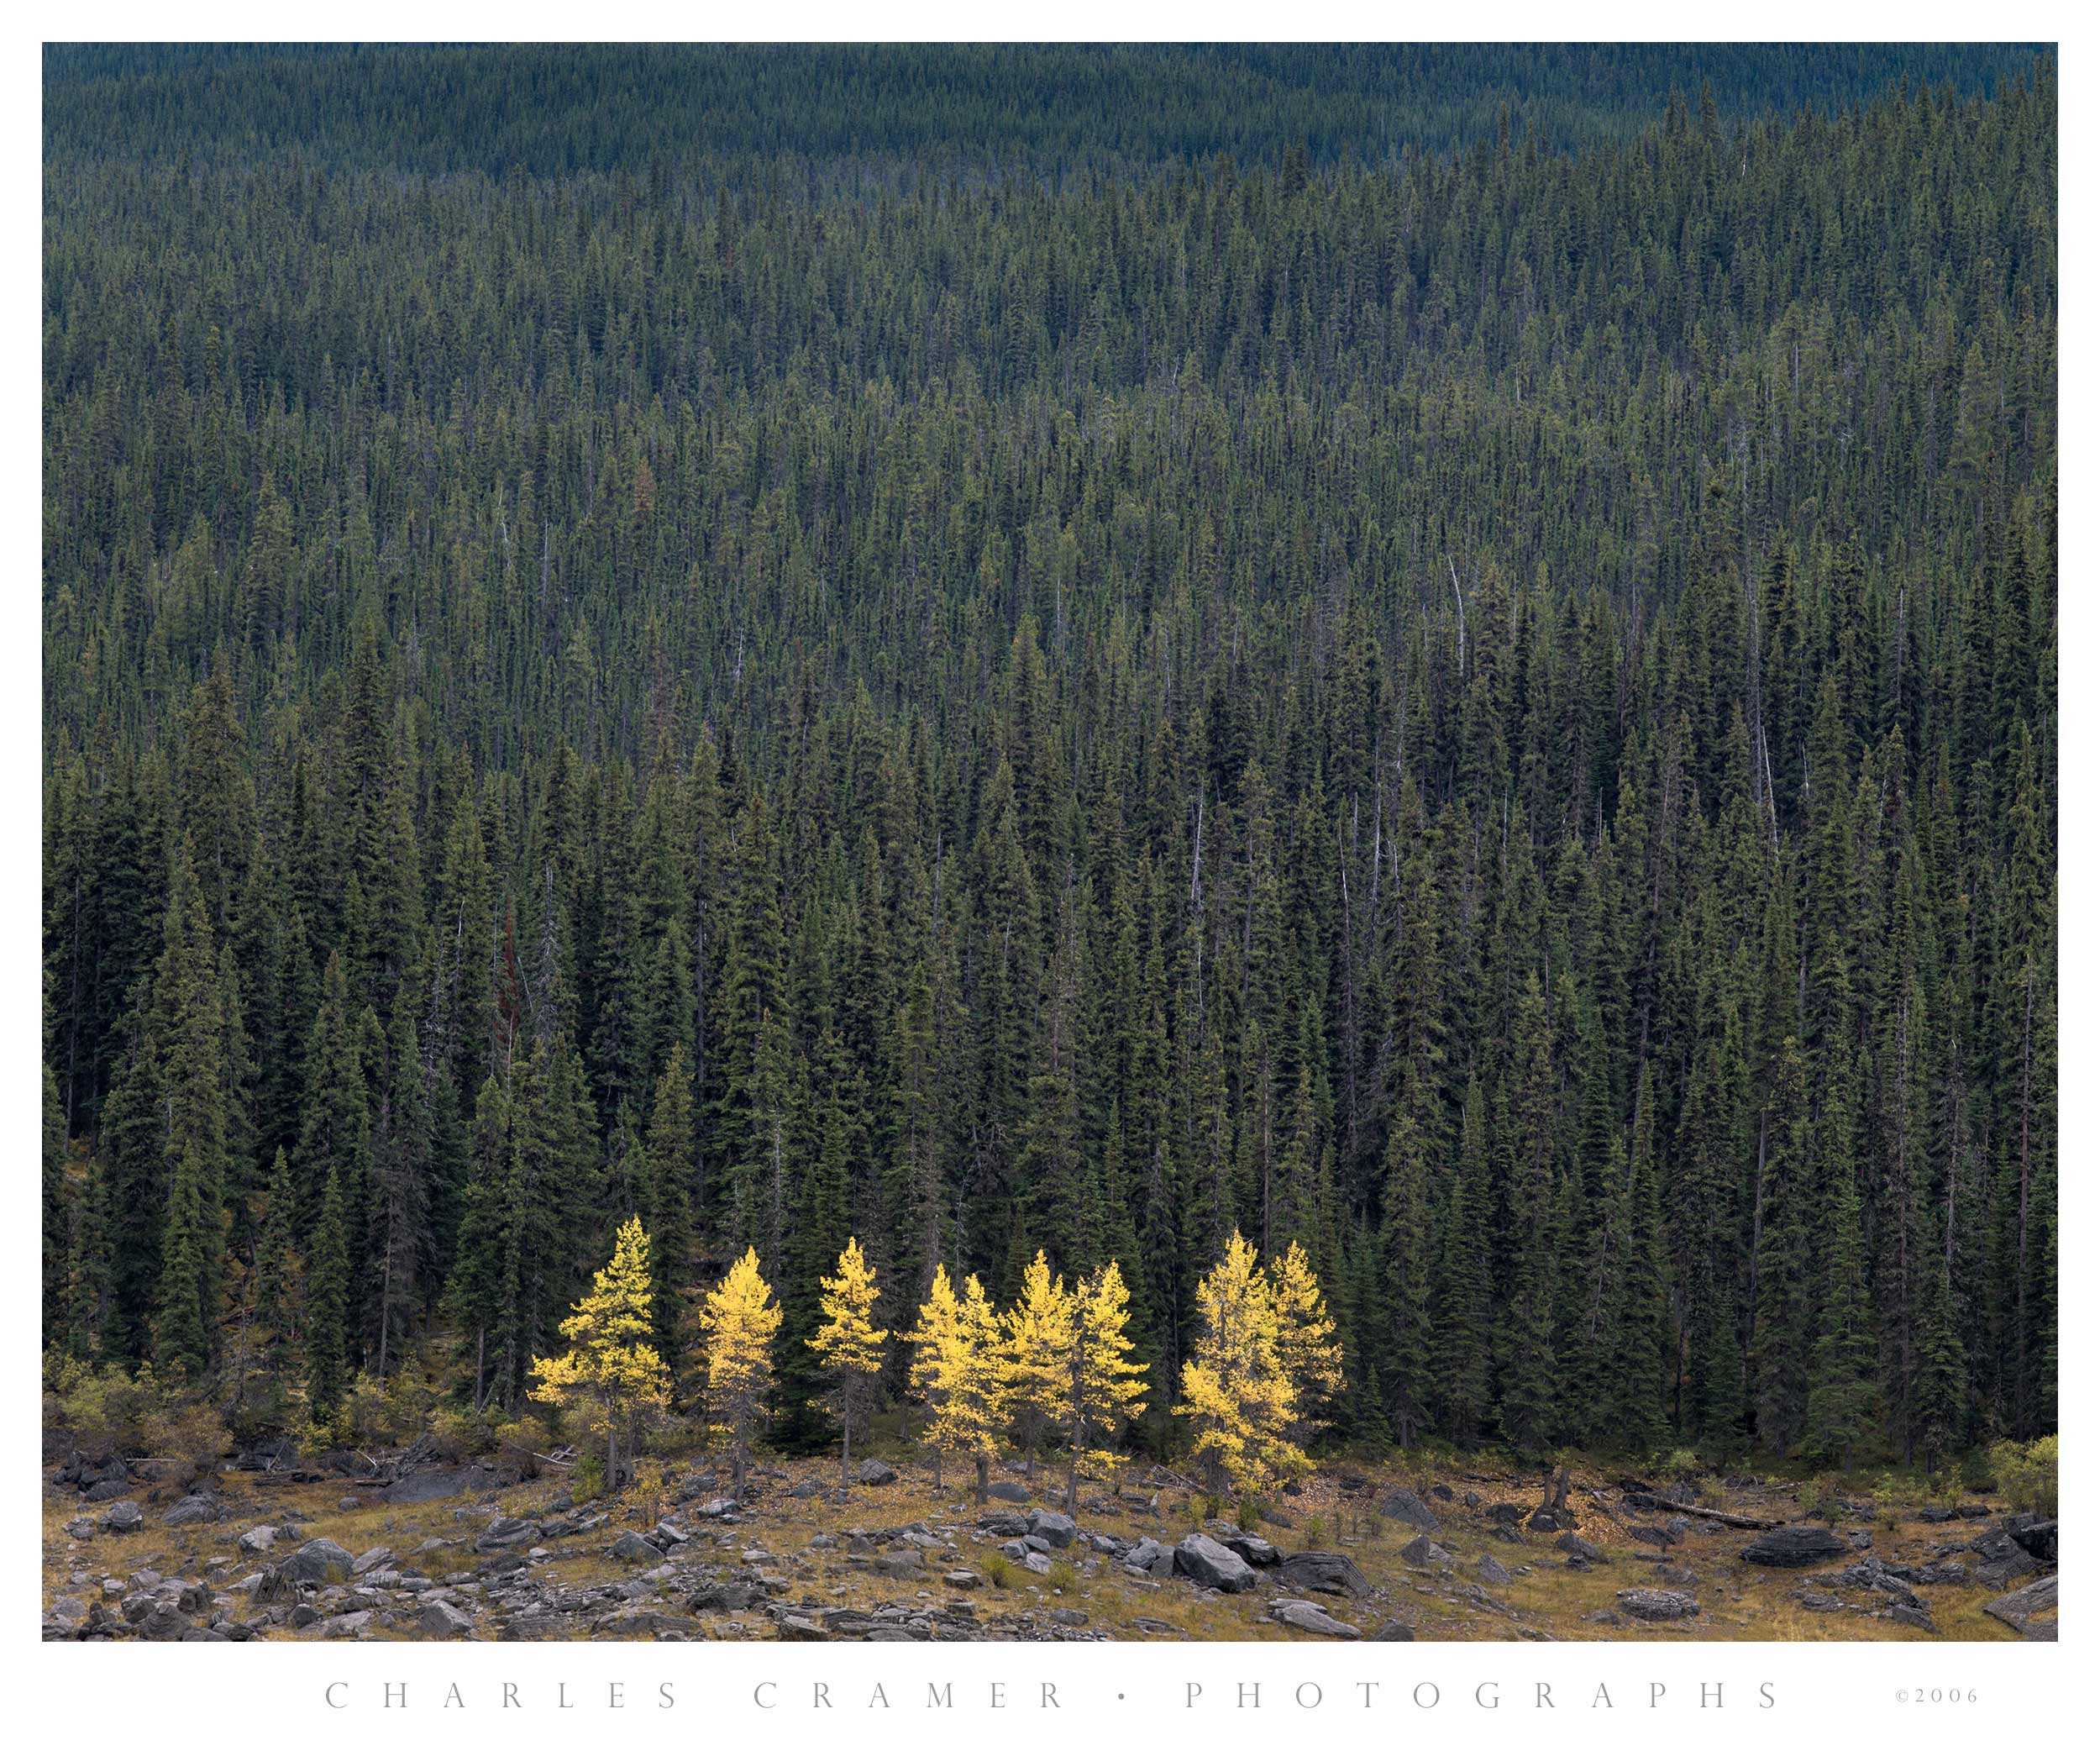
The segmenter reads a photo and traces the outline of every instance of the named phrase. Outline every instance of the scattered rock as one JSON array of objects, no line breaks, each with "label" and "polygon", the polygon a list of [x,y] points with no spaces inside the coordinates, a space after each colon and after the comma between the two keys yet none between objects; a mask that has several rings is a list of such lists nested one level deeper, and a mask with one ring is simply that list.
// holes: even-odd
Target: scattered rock
[{"label": "scattered rock", "polygon": [[2032,1641],[2053,1641],[2057,1640],[2058,1576],[2050,1575],[1985,1604],[1982,1610],[2014,1630],[2024,1638]]},{"label": "scattered rock", "polygon": [[484,1552],[501,1550],[539,1542],[543,1528],[537,1522],[509,1517],[498,1517],[475,1542],[475,1550]]},{"label": "scattered rock", "polygon": [[1030,1492],[1024,1485],[1010,1480],[1001,1480],[989,1485],[987,1494],[990,1498],[1011,1503],[1026,1504],[1031,1500]]},{"label": "scattered rock", "polygon": [[1826,1528],[1801,1525],[1782,1526],[1761,1533],[1740,1553],[1741,1560],[1765,1566],[1797,1569],[1813,1566],[1846,1555],[1850,1547]]},{"label": "scattered rock", "polygon": [[1453,1561],[1451,1553],[1435,1543],[1425,1534],[1416,1538],[1403,1547],[1400,1554],[1404,1561],[1416,1567],[1431,1567]]},{"label": "scattered rock", "polygon": [[1174,1563],[1174,1550],[1148,1536],[1139,1539],[1130,1549],[1123,1559],[1126,1567],[1159,1578],[1165,1578],[1173,1573]]},{"label": "scattered rock", "polygon": [[1191,1533],[1175,1547],[1175,1563],[1178,1571],[1188,1575],[1200,1585],[1229,1592],[1244,1591],[1256,1585],[1255,1571],[1240,1556],[1215,1539],[1201,1533]]},{"label": "scattered rock", "polygon": [[894,1467],[879,1459],[869,1459],[864,1460],[853,1470],[853,1481],[864,1485],[881,1486],[894,1484],[899,1476]]},{"label": "scattered rock", "polygon": [[1647,1622],[1672,1622],[1698,1615],[1699,1607],[1693,1595],[1683,1591],[1652,1589],[1627,1589],[1617,1594],[1618,1606],[1633,1617]]},{"label": "scattered rock", "polygon": [[1026,1521],[1028,1533],[1043,1539],[1052,1547],[1061,1549],[1069,1545],[1077,1533],[1076,1523],[1065,1514],[1050,1510],[1038,1508],[1031,1512]]},{"label": "scattered rock", "polygon": [[2050,1566],[2057,1562],[2057,1522],[2055,1518],[2029,1514],[2009,1516],[2003,1523],[2004,1531],[2014,1543],[2039,1562]]},{"label": "scattered rock", "polygon": [[1367,1597],[1373,1591],[1372,1586],[1353,1560],[1344,1554],[1329,1552],[1300,1552],[1283,1558],[1278,1566],[1278,1583],[1295,1589]]},{"label": "scattered rock", "polygon": [[690,1601],[690,1609],[696,1612],[715,1611],[740,1612],[748,1609],[764,1596],[763,1590],[755,1585],[734,1580],[713,1583],[694,1593]]},{"label": "scattered rock", "polygon": [[1603,1560],[1604,1554],[1602,1549],[1573,1532],[1564,1532],[1556,1541],[1556,1547],[1571,1557],[1586,1563],[1593,1563]]},{"label": "scattered rock", "polygon": [[261,1555],[268,1553],[278,1537],[277,1528],[269,1526],[257,1526],[241,1534],[237,1543],[239,1549],[248,1555]]},{"label": "scattered rock", "polygon": [[1412,1642],[1416,1638],[1413,1627],[1394,1621],[1388,1621],[1372,1632],[1368,1639],[1374,1641],[1394,1642]]},{"label": "scattered rock", "polygon": [[664,1554],[662,1549],[637,1532],[630,1530],[622,1533],[610,1549],[608,1555],[622,1562],[654,1564],[661,1561]]},{"label": "scattered rock", "polygon": [[2002,1587],[2035,1573],[2040,1566],[2034,1557],[2013,1538],[2003,1527],[1993,1528],[1977,1537],[1968,1548],[1982,1558],[1974,1571],[1977,1582],[1990,1587]]},{"label": "scattered rock", "polygon": [[963,1591],[974,1590],[981,1585],[981,1576],[974,1570],[960,1569],[947,1572],[942,1578],[947,1585]]},{"label": "scattered rock", "polygon": [[869,1564],[870,1572],[885,1578],[902,1580],[918,1578],[923,1572],[925,1565],[923,1553],[916,1547],[877,1555]]},{"label": "scattered rock", "polygon": [[1483,1584],[1494,1585],[1509,1585],[1512,1578],[1508,1570],[1490,1554],[1483,1554],[1478,1559],[1475,1569],[1479,1579]]},{"label": "scattered rock", "polygon": [[418,1617],[418,1629],[423,1636],[434,1639],[457,1639],[470,1637],[474,1627],[473,1620],[453,1604],[440,1601],[433,1601],[424,1605]]},{"label": "scattered rock", "polygon": [[1276,1547],[1262,1537],[1251,1533],[1236,1531],[1221,1535],[1221,1541],[1252,1565],[1257,1567],[1272,1566],[1278,1562],[1280,1554]]},{"label": "scattered rock", "polygon": [[1305,1601],[1287,1600],[1274,1605],[1270,1614],[1275,1621],[1302,1632],[1346,1640],[1360,1639],[1360,1632],[1352,1626],[1333,1617],[1315,1604]]},{"label": "scattered rock", "polygon": [[164,1526],[176,1528],[217,1521],[220,1512],[218,1503],[208,1496],[193,1494],[185,1496],[176,1503],[163,1517]]},{"label": "scattered rock", "polygon": [[351,1554],[341,1545],[324,1538],[311,1540],[278,1565],[276,1573],[283,1580],[302,1586],[345,1581],[349,1578],[353,1562]]},{"label": "scattered rock", "polygon": [[136,1501],[126,1500],[117,1501],[105,1514],[101,1523],[105,1529],[113,1533],[130,1533],[138,1532],[142,1528],[144,1518],[143,1510]]},{"label": "scattered rock", "polygon": [[1379,1505],[1379,1512],[1384,1517],[1399,1520],[1425,1533],[1434,1533],[1441,1528],[1436,1514],[1412,1491],[1400,1490],[1386,1497]]}]

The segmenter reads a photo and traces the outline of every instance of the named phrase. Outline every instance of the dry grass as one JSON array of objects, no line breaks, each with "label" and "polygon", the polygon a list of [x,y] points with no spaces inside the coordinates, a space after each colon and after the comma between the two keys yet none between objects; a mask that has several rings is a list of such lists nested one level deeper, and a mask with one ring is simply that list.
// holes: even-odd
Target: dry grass
[{"label": "dry grass", "polygon": [[[1603,1560],[1588,1569],[1569,1568],[1550,1535],[1527,1533],[1520,1544],[1491,1537],[1481,1517],[1437,1500],[1444,1529],[1433,1536],[1455,1559],[1446,1572],[1413,1570],[1399,1556],[1415,1529],[1378,1517],[1374,1504],[1391,1489],[1431,1484],[1418,1467],[1356,1467],[1371,1487],[1345,1492],[1334,1475],[1316,1477],[1286,1504],[1294,1527],[1263,1526],[1261,1533],[1286,1552],[1306,1548],[1309,1522],[1320,1521],[1320,1547],[1349,1554],[1378,1591],[1376,1598],[1324,1600],[1329,1611],[1366,1632],[1397,1617],[1425,1639],[1507,1639],[1539,1633],[1568,1639],[1798,1640],[1935,1639],[1929,1633],[1857,1611],[1814,1612],[1796,1596],[1815,1575],[1754,1569],[1736,1555],[1748,1534],[1699,1528],[1668,1553],[1669,1565],[1691,1571],[1689,1584],[1662,1579],[1653,1552],[1578,1489],[1570,1501]],[[979,1510],[966,1479],[936,1491],[927,1470],[902,1465],[895,1485],[853,1490],[846,1503],[785,1496],[791,1482],[837,1482],[835,1463],[805,1460],[778,1467],[744,1524],[702,1530],[697,1547],[706,1561],[736,1567],[747,1549],[769,1554],[756,1568],[787,1577],[786,1601],[816,1609],[967,1601],[988,1630],[1017,1615],[1067,1608],[1117,1638],[1257,1640],[1294,1638],[1264,1616],[1265,1595],[1206,1597],[1184,1583],[1150,1583],[1079,1549],[1058,1554],[1074,1570],[1053,1580],[1015,1565],[1007,1586],[957,1591],[942,1579],[953,1568],[985,1571],[998,1542],[975,1531]],[[148,1523],[139,1534],[73,1543],[63,1526],[85,1510],[67,1493],[46,1492],[44,1518],[45,1604],[73,1572],[202,1576],[216,1557],[222,1585],[263,1565],[234,1546],[246,1528],[302,1514],[302,1535],[331,1538],[354,1554],[385,1544],[400,1567],[437,1579],[465,1578],[480,1560],[472,1544],[494,1511],[529,1518],[544,1515],[563,1485],[547,1478],[504,1490],[493,1504],[457,1498],[403,1507],[368,1498],[347,1509],[339,1504],[357,1491],[339,1482],[271,1485],[235,1475],[221,1481],[233,1512],[220,1523],[170,1530],[159,1522],[176,1492],[139,1491]],[[554,1543],[548,1575],[565,1586],[589,1587],[632,1578],[634,1570],[605,1555],[618,1528],[643,1522],[640,1501],[594,1503],[611,1517],[600,1532]],[[1157,1506],[1122,1497],[1111,1512],[1084,1506],[1101,1491],[1082,1483],[1080,1522],[1088,1530],[1173,1541],[1193,1525],[1191,1498],[1178,1488],[1161,1491]],[[925,1571],[900,1578],[878,1575],[846,1549],[846,1534],[918,1523],[951,1540],[953,1548],[927,1551]],[[1627,1587],[1685,1585],[1701,1603],[1697,1618],[1670,1625],[1594,1622]],[[2006,1639],[2007,1631],[1981,1612],[1990,1589],[1938,1586],[1926,1591],[1942,1639]],[[1927,1526],[1900,1510],[1893,1524],[1875,1522],[1875,1551],[1889,1562],[1925,1560],[1937,1547],[1971,1535],[1959,1527]],[[1454,1491],[1530,1510],[1538,1502],[1537,1475],[1477,1464],[1441,1480]],[[743,1639],[771,1633],[759,1610],[696,1617],[694,1633]],[[1488,1554],[1513,1573],[1508,1585],[1476,1590],[1478,1560]],[[1062,1507],[1062,1478],[1037,1474],[1037,1501]],[[1775,1487],[1765,1503],[1777,1518],[1792,1512],[1791,1491]],[[809,1548],[820,1533],[837,1540],[831,1549]],[[684,1601],[667,1593],[661,1608],[680,1612]]]}]

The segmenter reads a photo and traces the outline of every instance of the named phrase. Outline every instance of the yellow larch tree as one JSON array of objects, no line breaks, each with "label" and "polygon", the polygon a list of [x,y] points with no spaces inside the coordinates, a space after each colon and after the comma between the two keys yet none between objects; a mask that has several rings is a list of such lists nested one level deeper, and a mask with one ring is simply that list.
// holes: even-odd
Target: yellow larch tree
[{"label": "yellow larch tree", "polygon": [[1338,1396],[1343,1387],[1342,1351],[1318,1280],[1301,1245],[1294,1239],[1282,1255],[1270,1259],[1267,1270],[1278,1320],[1277,1352],[1279,1365],[1292,1386],[1296,1401],[1290,1434],[1294,1442],[1303,1444],[1315,1418]]},{"label": "yellow larch tree", "polygon": [[974,1464],[976,1500],[981,1506],[988,1499],[990,1464],[999,1453],[1000,1438],[1011,1421],[1005,1336],[1000,1318],[974,1274],[967,1278],[957,1304],[953,1333],[940,1351],[931,1379],[934,1417],[927,1437],[937,1453],[951,1453]]},{"label": "yellow larch tree", "polygon": [[763,1416],[763,1400],[774,1381],[771,1349],[782,1321],[782,1312],[762,1275],[755,1248],[749,1248],[703,1298],[698,1321],[706,1340],[707,1406],[711,1428],[731,1445],[733,1496],[741,1503],[748,1463],[751,1435]]},{"label": "yellow larch tree", "polygon": [[1130,1296],[1117,1263],[1111,1260],[1076,1284],[1070,1299],[1072,1338],[1069,1354],[1065,1430],[1069,1443],[1067,1483],[1068,1512],[1078,1512],[1078,1471],[1083,1455],[1098,1464],[1109,1459],[1108,1447],[1126,1421],[1142,1415],[1145,1406],[1144,1369],[1129,1359],[1136,1345],[1127,1334]]},{"label": "yellow larch tree", "polygon": [[619,1487],[622,1435],[627,1434],[630,1454],[642,1420],[669,1406],[670,1373],[652,1342],[653,1292],[649,1266],[649,1241],[638,1217],[632,1217],[618,1229],[612,1260],[595,1274],[592,1289],[559,1327],[570,1348],[563,1356],[532,1359],[532,1399],[585,1411],[589,1428],[606,1438],[606,1487],[609,1492]]},{"label": "yellow larch tree", "polygon": [[1201,1331],[1182,1373],[1181,1399],[1173,1414],[1189,1417],[1195,1430],[1194,1455],[1215,1483],[1228,1484],[1241,1497],[1252,1496],[1309,1466],[1305,1455],[1286,1438],[1295,1413],[1295,1392],[1278,1354],[1279,1322],[1272,1283],[1257,1265],[1254,1249],[1235,1229],[1224,1256],[1199,1283],[1196,1293]]},{"label": "yellow larch tree", "polygon": [[1068,1396],[1069,1357],[1073,1345],[1072,1301],[1061,1276],[1053,1277],[1044,1252],[1040,1249],[1025,1271],[1021,1296],[1004,1313],[1004,1349],[1010,1416],[1032,1480],[1036,1456],[1046,1432],[1063,1416]]},{"label": "yellow larch tree", "polygon": [[908,1375],[909,1394],[928,1412],[927,1443],[934,1459],[934,1485],[937,1491],[942,1486],[942,1445],[935,1438],[956,1373],[960,1334],[961,1308],[944,1265],[936,1264],[927,1300],[920,1306],[917,1324],[906,1339],[914,1354]]},{"label": "yellow larch tree", "polygon": [[874,1326],[872,1316],[880,1290],[856,1238],[850,1238],[838,1258],[837,1275],[821,1278],[819,1309],[825,1321],[814,1337],[806,1340],[834,1377],[835,1401],[842,1424],[842,1478],[849,1481],[851,1437],[855,1422],[864,1419],[871,1409],[888,1333]]}]

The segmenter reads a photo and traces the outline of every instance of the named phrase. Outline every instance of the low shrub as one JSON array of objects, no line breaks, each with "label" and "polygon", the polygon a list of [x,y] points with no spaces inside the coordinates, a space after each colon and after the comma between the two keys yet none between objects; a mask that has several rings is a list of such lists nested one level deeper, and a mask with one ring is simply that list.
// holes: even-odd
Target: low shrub
[{"label": "low shrub", "polygon": [[2050,1434],[2024,1444],[2009,1441],[1995,1443],[1990,1450],[1990,1463],[1998,1486],[2010,1506],[2018,1511],[2055,1515],[2058,1503],[2058,1436]]}]

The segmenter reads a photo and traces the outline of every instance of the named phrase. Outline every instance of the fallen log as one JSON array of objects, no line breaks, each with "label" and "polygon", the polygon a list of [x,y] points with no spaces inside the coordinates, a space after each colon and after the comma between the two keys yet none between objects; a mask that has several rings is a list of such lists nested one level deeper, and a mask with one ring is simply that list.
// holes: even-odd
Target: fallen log
[{"label": "fallen log", "polygon": [[1666,1514],[1679,1514],[1712,1521],[1738,1530],[1759,1531],[1773,1530],[1786,1522],[1675,1501],[1650,1493],[1629,1491],[1625,1498],[1630,1506]]}]

